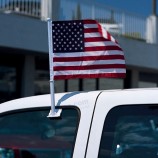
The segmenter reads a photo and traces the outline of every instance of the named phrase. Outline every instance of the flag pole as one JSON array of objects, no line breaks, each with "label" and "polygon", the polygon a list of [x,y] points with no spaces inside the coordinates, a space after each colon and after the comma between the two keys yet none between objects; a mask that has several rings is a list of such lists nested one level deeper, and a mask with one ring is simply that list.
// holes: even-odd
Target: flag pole
[{"label": "flag pole", "polygon": [[48,117],[60,117],[61,110],[56,110],[55,107],[55,99],[54,84],[54,73],[53,66],[54,68],[53,59],[53,45],[52,30],[52,21],[51,19],[47,19],[48,33],[48,37],[49,53],[49,59],[50,75],[50,87],[51,103],[51,109],[49,114]]}]

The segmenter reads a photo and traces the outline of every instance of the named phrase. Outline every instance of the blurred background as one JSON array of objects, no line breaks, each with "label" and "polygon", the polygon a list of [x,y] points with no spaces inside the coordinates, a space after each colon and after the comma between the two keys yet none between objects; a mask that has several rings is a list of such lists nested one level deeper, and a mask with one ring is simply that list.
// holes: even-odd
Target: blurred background
[{"label": "blurred background", "polygon": [[124,79],[110,79],[106,78],[98,79],[79,79],[61,80],[55,81],[55,92],[80,91],[110,89],[114,89],[152,87],[158,87],[158,28],[157,5],[156,0],[148,0],[144,1],[140,0],[62,0],[0,0],[0,103],[6,101],[17,98],[41,94],[45,94],[50,93],[49,80],[49,64],[48,45],[47,22],[47,18],[54,20],[89,19],[94,19],[101,23],[114,37],[118,42],[124,51],[127,68],[127,77]]}]

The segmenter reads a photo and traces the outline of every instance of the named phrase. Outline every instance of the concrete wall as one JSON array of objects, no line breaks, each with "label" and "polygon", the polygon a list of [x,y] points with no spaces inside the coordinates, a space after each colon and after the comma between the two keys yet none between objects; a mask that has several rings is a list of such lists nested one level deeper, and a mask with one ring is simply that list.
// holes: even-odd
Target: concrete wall
[{"label": "concrete wall", "polygon": [[24,49],[34,51],[46,53],[48,53],[48,46],[47,23],[42,21],[38,19],[35,19],[31,17],[27,17],[18,15],[8,14],[4,14],[0,13],[0,22],[1,20],[0,27],[0,47],[8,47],[20,49]]},{"label": "concrete wall", "polygon": [[143,68],[155,69],[158,70],[158,45],[154,44],[150,44],[143,41],[136,40],[128,38],[122,37],[115,37],[118,41],[124,51],[125,55],[126,63],[128,66],[133,66]]}]

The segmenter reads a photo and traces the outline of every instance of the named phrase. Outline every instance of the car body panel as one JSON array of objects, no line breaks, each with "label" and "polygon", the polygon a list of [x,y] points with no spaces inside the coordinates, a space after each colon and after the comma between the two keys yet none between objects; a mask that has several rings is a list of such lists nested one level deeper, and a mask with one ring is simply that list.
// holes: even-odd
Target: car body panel
[{"label": "car body panel", "polygon": [[[93,112],[95,103],[98,96],[101,92],[99,91],[95,91],[93,92],[76,92],[64,93],[56,94],[55,97],[55,101],[56,107],[60,108],[61,107],[69,107],[78,108],[80,112],[80,120],[77,134],[75,146],[74,151],[74,157],[84,157],[85,152],[87,144],[88,134],[89,136],[89,130],[91,122]],[[50,107],[51,105],[51,98],[50,94],[48,94],[46,95],[36,96],[23,98],[14,100],[13,101],[9,101],[5,103],[0,104],[0,114],[7,112],[15,111],[20,110],[35,108]],[[79,146],[77,145],[80,144]]]},{"label": "car body panel", "polygon": [[98,155],[100,143],[103,127],[105,119],[109,111],[113,108],[117,106],[130,105],[138,105],[142,106],[146,104],[151,104],[158,105],[158,89],[156,88],[152,89],[136,89],[117,91],[106,91],[102,92],[98,98],[97,103],[96,101],[96,106],[93,118],[89,141],[88,145],[86,158],[91,158],[93,154],[93,157],[98,157]]},{"label": "car body panel", "polygon": [[[116,106],[131,105],[137,104],[141,105],[146,104],[158,104],[158,88],[153,88],[151,89],[140,89],[118,90],[92,91],[88,92],[74,92],[55,94],[55,103],[57,108],[77,108],[80,112],[80,119],[76,139],[73,156],[73,158],[83,158],[81,157],[93,158],[91,157],[97,158],[99,149],[100,142],[104,121],[109,111]],[[0,114],[4,114],[4,113],[29,109],[30,110],[36,108],[51,107],[51,94],[46,94],[48,95],[43,95],[23,98],[19,99],[0,104]]]}]

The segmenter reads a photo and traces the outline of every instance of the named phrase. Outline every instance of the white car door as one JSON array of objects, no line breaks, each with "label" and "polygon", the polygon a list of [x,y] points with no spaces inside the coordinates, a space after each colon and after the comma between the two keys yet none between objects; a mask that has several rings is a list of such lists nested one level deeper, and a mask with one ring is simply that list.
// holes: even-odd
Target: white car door
[{"label": "white car door", "polygon": [[142,90],[133,90],[111,91],[106,91],[100,94],[97,100],[92,123],[91,128],[86,154],[86,158],[133,158],[142,157],[146,158],[153,157],[157,157],[158,153],[158,93],[158,89],[146,89]]},{"label": "white car door", "polygon": [[[22,154],[38,158],[45,157],[52,157],[53,155],[57,158],[80,158],[85,156],[85,152],[87,147],[87,140],[88,140],[92,117],[94,110],[94,106],[96,102],[98,95],[102,92],[99,91],[95,92],[75,92],[59,94],[55,95],[55,103],[57,107],[62,109],[61,118],[59,119],[49,118],[47,117],[49,113],[50,109],[50,95],[45,95],[23,98],[15,100],[0,104],[0,158],[8,154],[11,156],[16,154],[20,155]],[[22,158],[19,156],[15,156],[15,158]]]}]

